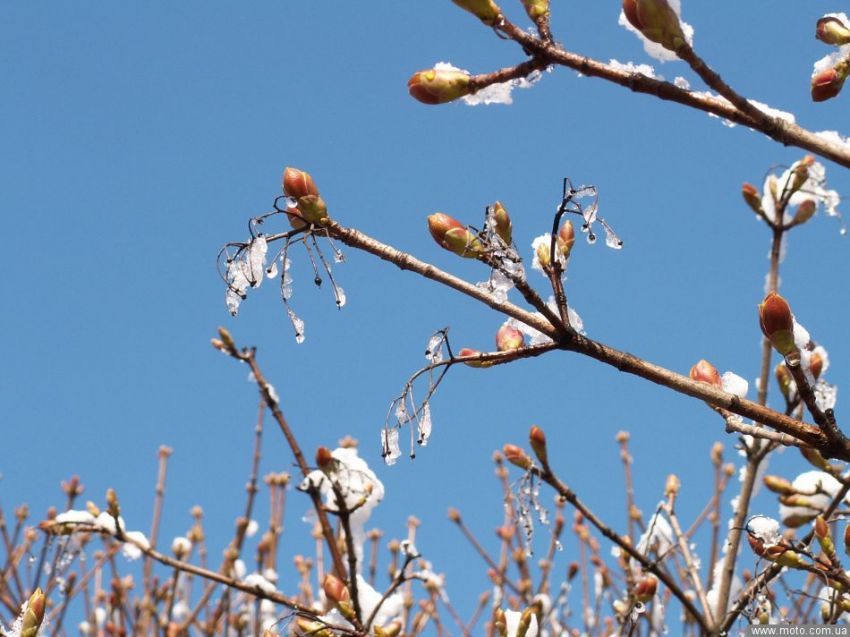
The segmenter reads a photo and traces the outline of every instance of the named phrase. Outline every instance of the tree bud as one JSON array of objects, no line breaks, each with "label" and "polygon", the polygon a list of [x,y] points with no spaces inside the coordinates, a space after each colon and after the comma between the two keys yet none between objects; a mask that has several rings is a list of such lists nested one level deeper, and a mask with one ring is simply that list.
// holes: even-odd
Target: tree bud
[{"label": "tree bud", "polygon": [[500,202],[496,201],[493,207],[492,217],[494,221],[495,225],[494,229],[497,234],[507,246],[512,246],[512,221],[506,210]]},{"label": "tree bud", "polygon": [[681,480],[675,474],[671,474],[666,478],[665,489],[665,496],[677,495],[681,487]]},{"label": "tree bud", "polygon": [[469,94],[470,92],[470,75],[460,70],[446,69],[430,69],[417,72],[408,80],[408,90],[410,95],[424,104],[433,105],[447,103]]},{"label": "tree bud", "polygon": [[326,575],[323,581],[323,591],[328,599],[335,603],[350,601],[350,594],[345,584],[339,578],[332,574],[326,574]]},{"label": "tree bud", "polygon": [[815,350],[811,354],[809,361],[809,368],[812,375],[816,380],[820,377],[823,369],[823,357],[819,351]]},{"label": "tree bud", "polygon": [[518,328],[505,324],[498,329],[496,336],[496,342],[497,350],[502,352],[520,349],[524,346],[524,335]]},{"label": "tree bud", "polygon": [[443,213],[438,212],[431,215],[427,218],[429,230],[432,236],[441,247],[465,258],[476,258],[484,254],[484,248],[476,236],[455,219]]},{"label": "tree bud", "polygon": [[622,8],[625,15],[629,22],[649,40],[661,44],[664,48],[675,52],[686,40],[678,17],[666,0],[624,0]]},{"label": "tree bud", "polygon": [[317,196],[319,192],[310,174],[305,171],[290,167],[286,167],[283,174],[282,183],[284,194],[297,199],[301,197],[310,195]]},{"label": "tree bud", "polygon": [[575,242],[575,231],[572,222],[567,218],[559,230],[557,244],[559,249],[565,259],[569,258],[572,249]]},{"label": "tree bud", "polygon": [[797,351],[793,333],[793,317],[789,305],[785,299],[775,292],[770,292],[758,307],[760,324],[762,330],[773,346],[781,355],[787,356]]},{"label": "tree bud", "polygon": [[26,608],[23,614],[20,631],[20,637],[36,637],[44,618],[46,601],[46,597],[41,588],[37,588],[29,598]]},{"label": "tree bud", "polygon": [[652,600],[657,590],[657,580],[653,575],[648,575],[639,582],[635,588],[635,598],[642,603],[646,603]]},{"label": "tree bud", "polygon": [[528,16],[535,22],[542,18],[548,17],[549,13],[549,0],[521,0]]},{"label": "tree bud", "polygon": [[491,0],[451,0],[458,6],[474,15],[487,25],[492,26],[497,22],[501,13],[501,9]]},{"label": "tree bud", "polygon": [[[485,368],[493,365],[493,361],[481,360],[466,360],[468,361],[463,361],[465,365],[475,368]],[[467,348],[463,348],[458,352],[458,356],[462,357],[473,356],[479,356],[483,353],[478,350]]]},{"label": "tree bud", "polygon": [[548,462],[547,444],[544,431],[539,426],[533,425],[529,432],[529,442],[532,449],[539,460],[545,466]]},{"label": "tree bud", "polygon": [[747,183],[742,185],[742,195],[745,201],[748,205],[755,213],[760,214],[762,213],[761,197],[759,191],[754,185]]},{"label": "tree bud", "polygon": [[818,20],[816,28],[816,38],[824,43],[837,46],[845,45],[850,43],[850,28],[841,20],[834,16],[824,16]]},{"label": "tree bud", "polygon": [[718,371],[711,363],[704,359],[701,359],[697,364],[692,367],[689,373],[690,378],[695,381],[704,382],[717,387],[722,387],[722,382],[721,377]]},{"label": "tree bud", "polygon": [[811,96],[813,101],[820,102],[828,100],[837,96],[840,93],[847,75],[841,74],[839,67],[834,67],[819,72],[812,76],[811,81]]},{"label": "tree bud", "polygon": [[792,225],[799,225],[809,220],[815,213],[817,206],[816,202],[812,199],[806,199],[798,207],[792,219]]},{"label": "tree bud", "polygon": [[522,469],[527,470],[532,467],[532,461],[525,451],[519,447],[509,444],[503,445],[503,452],[506,459],[516,466]]},{"label": "tree bud", "polygon": [[765,486],[772,492],[782,495],[790,495],[796,493],[795,489],[790,481],[783,477],[775,475],[766,475],[763,479]]},{"label": "tree bud", "polygon": [[331,452],[327,447],[321,446],[317,449],[315,457],[316,465],[321,471],[327,473],[333,469],[334,460]]}]

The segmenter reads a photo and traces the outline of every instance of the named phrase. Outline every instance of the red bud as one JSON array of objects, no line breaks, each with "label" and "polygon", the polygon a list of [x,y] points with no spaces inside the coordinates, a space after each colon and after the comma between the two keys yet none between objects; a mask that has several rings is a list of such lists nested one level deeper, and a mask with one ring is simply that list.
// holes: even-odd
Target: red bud
[{"label": "red bud", "polygon": [[430,69],[417,72],[408,80],[408,89],[411,96],[424,104],[433,105],[447,103],[464,96],[470,93],[470,75],[460,70],[442,69]]},{"label": "red bud", "polygon": [[722,387],[722,382],[721,377],[718,371],[711,363],[704,359],[702,359],[695,365],[691,369],[689,373],[690,378],[693,380],[707,383],[714,386]]}]

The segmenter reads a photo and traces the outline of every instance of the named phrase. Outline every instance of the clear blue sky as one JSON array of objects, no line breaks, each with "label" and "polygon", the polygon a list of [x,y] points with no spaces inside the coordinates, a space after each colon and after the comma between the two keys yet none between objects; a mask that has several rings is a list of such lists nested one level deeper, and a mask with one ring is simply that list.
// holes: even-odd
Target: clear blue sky
[{"label": "clear blue sky", "polygon": [[[273,284],[252,293],[236,320],[227,314],[213,259],[224,241],[245,239],[247,218],[270,208],[285,164],[311,170],[335,218],[477,282],[487,276],[480,264],[463,262],[433,245],[424,222],[437,209],[478,224],[485,205],[499,198],[513,215],[517,243],[524,247],[549,227],[563,176],[600,187],[600,210],[626,242],[622,252],[577,243],[566,289],[590,336],[682,372],[703,356],[752,380],[757,373],[760,335],[754,308],[762,296],[770,237],[740,200],[741,182],[760,183],[771,164],[792,162],[803,154],[709,117],[560,69],[504,107],[424,106],[407,97],[409,74],[443,60],[478,73],[519,62],[522,52],[446,2],[313,2],[47,3],[4,3],[0,10],[0,55],[6,87],[0,105],[0,231],[5,239],[0,397],[4,443],[0,497],[6,510],[26,500],[38,515],[61,500],[59,482],[78,472],[96,502],[110,485],[121,495],[129,526],[148,528],[158,446],[172,446],[163,538],[186,531],[191,504],[207,510],[211,547],[222,548],[243,505],[257,395],[244,370],[208,347],[217,326],[226,324],[240,343],[253,344],[305,449],[353,435],[386,486],[387,498],[373,518],[391,538],[401,536],[408,513],[422,518],[419,547],[447,577],[449,594],[467,616],[486,583],[479,560],[445,518],[448,506],[457,506],[489,543],[503,513],[489,458],[504,442],[523,442],[530,423],[540,424],[549,435],[555,466],[587,502],[622,530],[625,508],[614,433],[631,430],[640,507],[651,512],[671,471],[683,477],[681,513],[689,521],[710,495],[708,448],[717,439],[735,445],[707,407],[574,355],[559,354],[491,370],[453,369],[433,403],[434,434],[428,449],[390,469],[380,465],[379,433],[388,403],[418,366],[431,331],[450,324],[454,345],[488,349],[501,319],[485,307],[352,250],[336,272],[350,302],[338,312],[328,289],[314,290],[306,259],[295,258],[295,308],[307,323],[307,341],[297,346]],[[842,129],[850,96],[813,106],[807,94],[811,64],[830,50],[813,39],[815,19],[832,5],[764,9],[763,5],[685,2],[684,18],[696,27],[695,48],[746,95],[791,112],[809,129]],[[846,386],[848,351],[845,324],[850,247],[832,220],[820,217],[792,235],[781,283],[799,318],[831,352],[831,381]],[[619,2],[554,3],[553,31],[574,50],[605,60],[650,62],[635,37],[616,25]],[[308,499],[293,493],[282,573],[291,578],[291,553],[310,548],[300,521]],[[262,472],[293,468],[280,436],[268,438]],[[831,187],[849,193],[847,173],[827,163]],[[667,78],[683,75],[702,88],[680,62],[655,66]],[[773,466],[804,470],[795,453],[786,453]],[[776,504],[763,495],[756,508],[775,514]],[[521,21],[521,8],[505,0],[504,8]]]}]

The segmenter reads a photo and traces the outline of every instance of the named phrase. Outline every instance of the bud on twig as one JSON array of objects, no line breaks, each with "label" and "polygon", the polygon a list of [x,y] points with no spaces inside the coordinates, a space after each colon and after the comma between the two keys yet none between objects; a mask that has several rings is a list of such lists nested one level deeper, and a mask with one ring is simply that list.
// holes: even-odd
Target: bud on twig
[{"label": "bud on twig", "polygon": [[504,612],[501,608],[497,608],[494,612],[494,627],[498,633],[499,637],[507,637],[507,630],[506,617]]},{"label": "bud on twig", "polygon": [[820,102],[836,97],[842,89],[845,80],[847,76],[846,69],[847,65],[840,63],[834,67],[826,69],[819,72],[812,76],[811,81],[811,96],[813,101]]},{"label": "bud on twig", "polygon": [[559,249],[564,257],[564,259],[568,259],[575,242],[575,231],[572,222],[568,219],[564,221],[564,222],[559,231],[557,244]]},{"label": "bud on twig", "polygon": [[543,18],[548,17],[549,13],[549,0],[521,0],[528,16],[535,22]]},{"label": "bud on twig", "polygon": [[789,305],[785,299],[775,292],[771,292],[758,307],[760,324],[762,331],[780,355],[787,357],[797,352],[793,334],[793,316]]},{"label": "bud on twig", "polygon": [[288,196],[295,198],[297,202],[297,209],[303,219],[309,223],[319,223],[327,217],[327,206],[320,196],[317,188],[310,174],[305,171],[290,167],[286,167],[282,179],[284,193]]},{"label": "bud on twig", "polygon": [[677,495],[681,487],[681,482],[679,478],[675,474],[671,474],[666,478],[665,489],[665,496],[673,496]]},{"label": "bud on twig", "polygon": [[425,104],[432,105],[447,103],[469,94],[471,92],[469,74],[459,70],[447,69],[430,69],[417,72],[408,80],[408,93],[417,100]]},{"label": "bud on twig", "polygon": [[503,447],[503,452],[506,459],[513,464],[521,469],[528,470],[533,466],[530,458],[524,450],[519,447],[509,444],[505,444]]},{"label": "bud on twig", "polygon": [[315,458],[316,466],[325,473],[329,473],[332,469],[334,460],[331,452],[327,447],[321,446],[317,449]]},{"label": "bud on twig", "polygon": [[798,207],[792,219],[792,225],[800,225],[811,219],[815,212],[817,207],[817,205],[815,201],[811,199],[806,199]]},{"label": "bud on twig", "polygon": [[796,491],[790,481],[783,477],[775,475],[766,475],[763,479],[764,485],[772,492],[782,495],[790,495],[796,493]]},{"label": "bud on twig", "polygon": [[443,213],[438,212],[431,215],[427,218],[429,230],[432,236],[441,247],[465,258],[477,258],[484,253],[483,246],[476,236],[455,219]]},{"label": "bud on twig", "polygon": [[757,189],[753,184],[745,183],[742,187],[742,195],[745,201],[752,210],[757,214],[762,214],[763,210],[762,211],[761,197]]},{"label": "bud on twig", "polygon": [[496,342],[497,350],[501,352],[521,349],[524,345],[524,335],[520,330],[510,325],[504,324],[498,329],[496,336]]},{"label": "bud on twig", "polygon": [[692,367],[689,373],[689,377],[693,380],[706,383],[718,387],[722,387],[722,382],[721,377],[718,371],[711,363],[702,358],[697,364]]},{"label": "bud on twig", "polygon": [[635,588],[635,598],[642,603],[647,603],[655,596],[658,580],[653,575],[648,575],[639,582]]},{"label": "bud on twig", "polygon": [[506,210],[500,202],[496,201],[493,206],[493,219],[495,223],[495,232],[507,246],[512,246],[512,222]]},{"label": "bud on twig", "polygon": [[660,44],[666,49],[675,52],[686,40],[678,17],[666,0],[624,0],[622,7],[625,15],[629,22],[649,40]]},{"label": "bud on twig", "polygon": [[30,597],[23,613],[20,633],[20,637],[34,637],[36,636],[43,621],[45,612],[46,598],[41,588],[37,588]]},{"label": "bud on twig", "polygon": [[[485,368],[494,365],[493,361],[483,360],[466,360],[468,361],[463,361],[465,365],[475,368]],[[478,350],[467,348],[462,348],[458,353],[458,357],[479,356],[483,353]]]},{"label": "bud on twig", "polygon": [[816,32],[816,38],[824,43],[837,46],[841,46],[850,43],[850,28],[841,20],[834,16],[824,16],[817,21]]},{"label": "bud on twig", "polygon": [[529,441],[532,449],[540,462],[545,466],[548,464],[548,456],[546,439],[544,431],[538,426],[535,425],[531,427],[529,434]]},{"label": "bud on twig", "polygon": [[478,17],[481,21],[490,26],[495,25],[501,14],[501,9],[491,0],[452,0],[456,5]]}]

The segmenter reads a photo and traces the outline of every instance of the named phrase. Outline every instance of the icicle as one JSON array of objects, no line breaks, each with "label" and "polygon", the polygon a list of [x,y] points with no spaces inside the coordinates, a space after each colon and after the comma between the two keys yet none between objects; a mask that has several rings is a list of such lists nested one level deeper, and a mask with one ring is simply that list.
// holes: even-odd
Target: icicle
[{"label": "icicle", "polygon": [[445,337],[443,332],[438,332],[431,336],[426,347],[425,358],[432,363],[440,363],[443,359],[442,347]]},{"label": "icicle", "polygon": [[399,432],[397,428],[386,428],[381,432],[382,446],[382,455],[387,465],[394,465],[401,455],[399,443]]},{"label": "icicle", "polygon": [[335,298],[337,307],[341,308],[346,305],[347,298],[344,290],[342,287],[335,284],[334,289]]},{"label": "icicle", "polygon": [[422,447],[427,446],[428,440],[431,434],[432,428],[432,424],[430,410],[430,406],[427,402],[423,404],[417,426],[418,437],[417,441]]},{"label": "icicle", "polygon": [[296,342],[299,344],[303,343],[305,339],[304,330],[305,325],[303,320],[299,318],[291,308],[287,305],[287,312],[295,333]]}]

